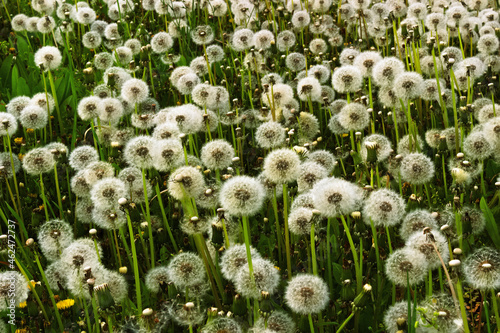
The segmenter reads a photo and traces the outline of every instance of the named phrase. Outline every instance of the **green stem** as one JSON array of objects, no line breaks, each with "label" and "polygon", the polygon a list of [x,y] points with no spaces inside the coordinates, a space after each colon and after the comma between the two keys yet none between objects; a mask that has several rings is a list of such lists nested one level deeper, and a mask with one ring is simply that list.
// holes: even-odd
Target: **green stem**
[{"label": "green stem", "polygon": [[283,185],[283,204],[284,208],[283,212],[284,220],[285,245],[286,254],[288,279],[290,280],[292,276],[291,262],[290,247],[289,231],[288,226],[288,190],[287,185],[285,182]]},{"label": "green stem", "polygon": [[137,306],[138,314],[142,314],[142,303],[140,285],[139,273],[137,257],[136,249],[135,245],[134,234],[130,217],[128,209],[125,209],[128,224],[129,234],[133,259],[134,276],[135,280],[135,286],[137,302]]}]

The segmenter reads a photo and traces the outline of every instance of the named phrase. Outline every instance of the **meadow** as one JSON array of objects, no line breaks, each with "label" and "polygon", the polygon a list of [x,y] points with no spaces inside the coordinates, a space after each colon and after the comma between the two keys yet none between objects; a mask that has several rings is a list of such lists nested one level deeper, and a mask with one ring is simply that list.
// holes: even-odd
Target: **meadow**
[{"label": "meadow", "polygon": [[498,0],[166,0],[31,0],[1,0],[0,19],[0,320],[0,332],[108,332],[293,333],[297,332],[458,333],[500,332],[500,113],[500,21]]}]

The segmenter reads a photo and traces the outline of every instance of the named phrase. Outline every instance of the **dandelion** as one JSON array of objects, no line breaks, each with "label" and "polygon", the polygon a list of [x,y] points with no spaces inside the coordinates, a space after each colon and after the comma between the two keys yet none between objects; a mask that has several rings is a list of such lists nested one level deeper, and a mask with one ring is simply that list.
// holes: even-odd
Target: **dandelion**
[{"label": "dandelion", "polygon": [[[325,66],[321,65],[315,65],[308,70],[308,75],[309,77],[313,77],[315,78],[322,84],[326,83],[330,77],[330,69]],[[322,88],[323,88],[327,86],[322,86]],[[333,96],[332,99],[333,101]]]},{"label": "dandelion", "polygon": [[310,21],[310,17],[307,11],[295,11],[292,17],[291,21],[293,26],[298,29],[302,29],[309,25]]},{"label": "dandelion", "polygon": [[[7,152],[3,152],[1,153],[0,154],[0,167],[4,167],[3,168],[0,173],[4,176],[8,178],[12,178],[13,176],[13,172],[17,173],[20,169],[21,165],[21,163],[19,159],[16,155],[11,154]],[[11,158],[12,156],[12,160],[11,162]],[[13,161],[13,166],[12,164]]]},{"label": "dandelion", "polygon": [[373,135],[366,136],[361,144],[360,154],[363,160],[363,161],[367,162],[368,156],[368,146],[371,145],[370,148],[371,150],[374,143],[375,145],[374,150],[376,154],[377,161],[383,161],[387,159],[392,152],[391,143],[388,138],[382,135],[378,134],[371,134]]},{"label": "dandelion", "polygon": [[199,196],[204,190],[205,186],[205,181],[202,174],[197,168],[190,166],[184,166],[176,169],[170,176],[168,182],[168,190],[171,196],[178,200],[185,200],[186,198]]},{"label": "dandelion", "polygon": [[386,275],[394,284],[402,286],[407,286],[408,282],[411,285],[415,285],[423,281],[427,275],[428,267],[428,262],[424,254],[417,250],[406,247],[394,251],[388,258],[386,262]]},{"label": "dandelion", "polygon": [[307,315],[320,312],[327,306],[329,299],[329,294],[328,287],[324,280],[319,277],[309,274],[299,274],[292,278],[288,284],[285,293],[285,300],[289,307],[296,313]]},{"label": "dandelion", "polygon": [[[448,262],[450,253],[448,247],[448,242],[445,236],[439,231],[436,230],[432,232],[433,239],[431,242],[428,238],[427,235],[420,231],[414,233],[408,237],[406,242],[406,246],[413,249],[418,251],[425,255],[427,261],[431,270],[441,267],[441,261],[439,255],[443,260],[444,262]],[[432,243],[434,243],[440,254],[438,255]]]},{"label": "dandelion", "polygon": [[331,177],[323,179],[315,184],[311,190],[313,199],[314,207],[320,211],[325,217],[336,217],[340,215],[345,215],[351,213],[359,208],[359,199],[361,196],[361,189],[355,185],[344,180]]},{"label": "dandelion", "polygon": [[40,33],[45,34],[51,33],[54,29],[55,29],[56,25],[54,18],[46,15],[46,16],[40,18],[37,23],[37,28]]},{"label": "dandelion", "polygon": [[313,213],[312,209],[304,207],[293,208],[289,215],[288,220],[290,232],[297,235],[308,235],[311,231],[311,226],[314,222],[313,221]]},{"label": "dandelion", "polygon": [[248,265],[245,265],[240,268],[235,280],[235,287],[239,294],[245,297],[256,299],[261,299],[262,295],[262,292],[268,292],[270,295],[276,292],[280,279],[279,272],[274,266],[272,262],[266,259],[258,258],[252,258],[253,272],[253,279],[250,275]]},{"label": "dandelion", "polygon": [[55,107],[55,102],[51,94],[47,93],[47,94],[43,93],[39,93],[34,95],[31,99],[30,105],[31,104],[36,105],[46,110],[47,110],[51,115]]},{"label": "dandelion", "polygon": [[44,223],[40,228],[38,232],[38,242],[43,253],[46,258],[51,261],[55,261],[59,259],[61,251],[73,242],[74,237],[72,228],[67,222],[60,220],[52,220]]},{"label": "dandelion", "polygon": [[218,317],[211,321],[206,325],[202,328],[201,333],[218,333],[222,332],[227,333],[241,333],[243,332],[241,328],[239,323],[234,319],[226,317]]},{"label": "dandelion", "polygon": [[332,76],[332,81],[333,87],[337,92],[342,93],[349,93],[354,92],[360,89],[362,84],[362,74],[360,70],[356,67],[349,65],[345,65],[335,70]]},{"label": "dandelion", "polygon": [[404,72],[405,67],[402,61],[397,58],[393,57],[386,57],[377,62],[374,66],[372,72],[373,78],[376,84],[387,87],[392,85],[395,79]]},{"label": "dandelion", "polygon": [[9,304],[13,303],[14,306],[17,307],[23,302],[27,300],[29,291],[28,286],[28,282],[24,276],[20,273],[16,271],[5,271],[0,273],[0,310],[3,311],[7,309]]},{"label": "dandelion", "polygon": [[463,331],[463,321],[459,314],[457,314],[455,302],[452,297],[447,294],[439,293],[427,297],[419,306],[424,311],[420,311],[420,315],[419,326],[427,326],[432,323],[438,327],[440,332],[450,332],[457,333]]},{"label": "dandelion", "polygon": [[114,177],[114,168],[110,163],[106,162],[99,161],[95,161],[88,164],[84,170],[83,176],[84,176],[86,182],[91,185],[95,184],[98,181],[104,178],[109,177]]},{"label": "dandelion", "polygon": [[183,162],[184,154],[183,146],[179,140],[171,138],[173,139],[170,139],[155,140],[152,149],[151,154],[153,162],[153,166],[159,171],[167,171],[172,169],[176,166]]},{"label": "dandelion", "polygon": [[103,209],[111,208],[116,206],[119,198],[126,196],[126,188],[124,182],[117,178],[110,177],[106,177],[96,182],[93,186],[90,193],[91,194],[91,198],[96,208]]},{"label": "dandelion", "polygon": [[[106,69],[103,75],[103,79],[105,84],[108,86],[112,83],[115,83],[112,87],[113,91],[115,89],[120,90],[123,84],[123,83],[132,78],[130,74],[122,68],[118,67],[111,67],[107,69]],[[114,82],[110,82],[110,77],[113,77]],[[111,92],[109,88],[108,89],[109,94]],[[109,96],[104,96],[107,97],[112,97],[108,95]],[[102,96],[98,96],[102,98],[104,98]]]},{"label": "dandelion", "polygon": [[238,216],[251,216],[258,212],[261,208],[265,195],[265,191],[261,183],[254,178],[246,176],[236,176],[225,182],[221,189],[219,199],[224,209],[228,214]]},{"label": "dandelion", "polygon": [[[221,257],[220,262],[221,272],[225,278],[229,280],[234,281],[242,267],[248,266],[247,255],[246,249],[244,244],[236,244],[225,250]],[[261,257],[257,250],[250,245],[250,250],[252,262],[256,260],[261,258]]]},{"label": "dandelion", "polygon": [[368,126],[370,121],[370,117],[367,111],[365,106],[359,103],[350,103],[343,107],[341,111],[338,115],[338,121],[341,126],[345,129],[349,131],[362,130]]},{"label": "dandelion", "polygon": [[48,117],[47,112],[41,108],[35,105],[29,105],[24,108],[20,115],[19,120],[21,124],[24,128],[38,129],[42,129],[47,125]]},{"label": "dandelion", "polygon": [[293,32],[288,30],[284,30],[279,33],[277,37],[277,48],[278,48],[280,52],[284,52],[289,49],[293,47],[296,43],[296,38],[294,33]]},{"label": "dandelion", "polygon": [[282,108],[286,104],[293,100],[293,89],[287,84],[278,83],[275,85],[273,85],[272,89],[267,89],[269,90],[263,92],[261,99],[262,103],[269,107],[276,109]]},{"label": "dandelion", "polygon": [[[111,67],[112,67],[114,60],[113,56],[110,53],[106,52],[102,52],[95,55],[94,62],[95,67],[100,70],[106,70]],[[84,37],[85,39],[85,34]]]},{"label": "dandelion", "polygon": [[307,155],[307,160],[313,161],[319,164],[325,168],[329,174],[332,172],[336,164],[336,162],[335,158],[333,154],[326,150],[317,150],[312,152]]},{"label": "dandelion", "polygon": [[116,98],[107,97],[101,100],[101,106],[99,116],[100,120],[111,125],[116,125],[119,121],[123,114],[123,104]]},{"label": "dandelion", "polygon": [[286,58],[286,65],[289,70],[293,72],[297,72],[302,70],[305,68],[306,64],[306,59],[304,55],[300,53],[296,52],[294,52],[289,54]]},{"label": "dandelion", "polygon": [[307,77],[299,80],[297,87],[297,93],[299,98],[303,101],[319,101],[321,96],[321,87],[320,82],[315,78],[311,77]]},{"label": "dandelion", "polygon": [[26,172],[31,175],[38,175],[52,171],[55,165],[55,161],[49,149],[43,148],[34,148],[25,155],[23,159],[23,167]]},{"label": "dandelion", "polygon": [[277,183],[282,183],[291,182],[297,179],[298,175],[300,171],[300,159],[298,155],[292,150],[285,148],[275,150],[268,154],[264,161],[263,170],[265,176],[270,180]]},{"label": "dandelion", "polygon": [[[127,222],[126,216],[124,212],[116,208],[117,204],[115,201],[114,207],[112,206],[107,207],[103,204],[96,205],[92,211],[92,218],[96,225],[104,229],[111,230],[116,230],[122,228]],[[94,189],[97,185],[92,188]],[[105,198],[108,200],[110,198]],[[95,200],[92,201],[95,203]]]},{"label": "dandelion", "polygon": [[314,185],[320,180],[328,176],[328,171],[320,164],[313,161],[308,161],[300,164],[300,171],[297,179],[298,189],[299,192],[303,192],[312,189]]},{"label": "dandelion", "polygon": [[253,32],[249,29],[241,29],[234,32],[231,45],[234,50],[238,52],[241,52],[252,47],[253,45]]},{"label": "dandelion", "polygon": [[176,255],[171,259],[167,267],[168,276],[178,289],[182,289],[188,286],[191,286],[201,282],[206,278],[205,274],[205,270],[202,259],[196,254],[189,252],[184,252]]},{"label": "dandelion", "polygon": [[29,17],[24,14],[17,14],[12,18],[11,25],[13,30],[16,31],[21,32],[25,30],[26,30],[26,23]]},{"label": "dandelion", "polygon": [[394,90],[397,97],[405,101],[411,99],[415,99],[421,96],[424,87],[423,80],[422,76],[415,72],[404,72],[395,77],[394,84]]},{"label": "dandelion", "polygon": [[138,136],[131,139],[127,144],[124,150],[124,157],[129,165],[144,169],[148,169],[152,166],[152,162],[151,152],[154,141],[150,136]]},{"label": "dandelion", "polygon": [[404,156],[400,168],[401,177],[403,180],[408,182],[413,185],[418,185],[427,183],[431,181],[434,176],[435,170],[434,164],[431,159],[424,155],[420,153],[414,153]]},{"label": "dandelion", "polygon": [[435,219],[432,215],[428,210],[421,209],[417,209],[408,213],[404,218],[401,225],[400,229],[399,234],[403,240],[407,240],[412,234],[418,232],[423,233],[424,228],[430,228],[433,232],[439,229],[438,225]]},{"label": "dandelion", "polygon": [[276,333],[288,333],[295,332],[296,327],[295,323],[291,317],[286,312],[279,310],[275,310],[265,320],[262,316],[255,322],[254,326],[255,332],[267,332],[266,329],[270,331]]},{"label": "dandelion", "polygon": [[24,108],[28,106],[30,104],[31,98],[30,98],[26,96],[18,96],[10,100],[6,107],[6,111],[12,115],[17,119],[19,119],[20,115]]},{"label": "dandelion", "polygon": [[313,54],[318,55],[321,53],[326,53],[328,49],[328,45],[327,44],[324,40],[320,38],[318,38],[311,40],[311,42],[309,44],[309,48]]},{"label": "dandelion", "polygon": [[364,77],[372,76],[372,72],[377,63],[382,60],[382,56],[378,52],[372,51],[365,51],[356,56],[354,60],[353,65],[359,69],[361,73]]},{"label": "dandelion", "polygon": [[365,223],[369,225],[372,223],[375,227],[386,226],[394,226],[400,222],[404,215],[406,206],[403,198],[397,193],[388,189],[379,189],[372,192],[364,204],[363,211],[363,216]]},{"label": "dandelion", "polygon": [[86,168],[90,163],[98,161],[99,157],[97,152],[94,147],[86,145],[75,148],[72,152],[69,157],[69,163],[72,168],[78,171]]},{"label": "dandelion", "polygon": [[416,136],[417,140],[415,142],[415,136],[411,135],[406,135],[399,139],[400,140],[397,147],[397,153],[404,156],[409,154],[415,151],[417,146],[421,149],[423,146],[423,142],[420,136]]},{"label": "dandelion", "polygon": [[189,302],[181,306],[173,305],[168,308],[168,312],[171,318],[172,318],[179,324],[185,326],[192,326],[200,324],[204,320],[205,314],[203,310],[198,306],[191,302]]},{"label": "dandelion", "polygon": [[482,247],[467,257],[462,266],[466,282],[471,285],[472,288],[482,290],[498,289],[500,286],[500,253],[495,249],[488,247]]},{"label": "dandelion", "polygon": [[200,111],[197,107],[191,104],[188,104],[178,107],[177,107],[170,111],[167,115],[167,121],[170,121],[176,123],[180,131],[181,132],[187,134],[193,134],[201,130],[202,126],[204,125],[202,113]]},{"label": "dandelion", "polygon": [[61,263],[68,266],[69,268],[77,270],[81,270],[87,266],[94,267],[99,266],[99,258],[101,258],[103,253],[99,243],[96,250],[95,242],[88,238],[80,238],[73,242],[62,251],[60,258]]},{"label": "dandelion", "polygon": [[234,149],[227,141],[223,140],[212,140],[214,141],[207,142],[202,148],[200,157],[202,161],[207,168],[214,169],[224,169],[228,167],[232,164],[232,160],[234,156]]},{"label": "dandelion", "polygon": [[402,321],[407,322],[408,320],[408,301],[400,301],[389,307],[386,311],[384,317],[384,323],[386,330],[390,333],[398,333],[400,325],[398,323]]},{"label": "dandelion", "polygon": [[125,82],[122,86],[121,91],[121,97],[127,102],[133,104],[138,103],[142,103],[148,97],[149,91],[148,85],[143,81],[139,79],[130,79]]},{"label": "dandelion", "polygon": [[477,132],[470,133],[465,139],[463,143],[463,150],[466,156],[474,160],[484,160],[488,157],[493,153],[493,148],[491,145],[489,140],[487,140],[487,136],[481,131],[475,131]]}]

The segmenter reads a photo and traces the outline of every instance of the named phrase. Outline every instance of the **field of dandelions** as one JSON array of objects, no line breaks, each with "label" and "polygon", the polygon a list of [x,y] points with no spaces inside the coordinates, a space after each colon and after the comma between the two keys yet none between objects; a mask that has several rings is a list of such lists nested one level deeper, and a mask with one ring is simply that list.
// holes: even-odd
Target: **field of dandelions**
[{"label": "field of dandelions", "polygon": [[499,0],[202,0],[31,0],[1,0],[0,17],[0,296],[0,332],[120,332],[281,333],[312,332],[465,333],[500,332],[500,50]]}]

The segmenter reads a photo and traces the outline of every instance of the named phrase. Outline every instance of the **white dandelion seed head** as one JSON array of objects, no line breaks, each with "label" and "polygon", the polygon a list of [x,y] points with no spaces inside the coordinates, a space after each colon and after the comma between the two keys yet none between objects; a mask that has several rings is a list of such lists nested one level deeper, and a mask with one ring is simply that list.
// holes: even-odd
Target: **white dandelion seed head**
[{"label": "white dandelion seed head", "polygon": [[139,168],[147,169],[152,167],[152,160],[151,151],[153,146],[154,140],[151,136],[138,136],[131,139],[127,144],[123,152],[125,159],[130,166],[135,166]]},{"label": "white dandelion seed head", "polygon": [[417,140],[415,142],[415,136],[413,135],[406,135],[399,139],[400,140],[397,147],[397,153],[404,156],[417,151],[417,145],[421,150],[423,147],[423,141],[420,136],[416,136]]},{"label": "white dandelion seed head", "polygon": [[102,99],[96,96],[89,96],[81,99],[78,105],[77,112],[81,119],[85,121],[93,119],[99,116],[103,111],[102,109],[103,107]]},{"label": "white dandelion seed head", "polygon": [[11,23],[12,29],[15,31],[21,32],[25,30],[26,30],[26,25],[28,18],[29,17],[24,14],[17,14],[12,18]]},{"label": "white dandelion seed head", "polygon": [[114,62],[114,58],[113,57],[110,53],[106,52],[102,52],[97,54],[96,54],[94,58],[94,64],[97,69],[102,70],[106,70],[112,66]]},{"label": "white dandelion seed head", "polygon": [[78,171],[86,168],[90,163],[99,161],[98,153],[95,148],[89,145],[86,145],[75,148],[70,154],[69,157],[69,163],[72,168]]},{"label": "white dandelion seed head", "polygon": [[[230,247],[224,251],[220,259],[221,272],[226,279],[231,281],[235,281],[238,274],[241,268],[248,265],[246,248],[244,244],[235,244]],[[254,247],[250,246],[250,250],[252,261],[256,260],[261,258],[260,254]]]},{"label": "white dandelion seed head", "polygon": [[404,72],[405,67],[402,61],[395,57],[387,57],[382,59],[375,64],[373,68],[372,75],[375,83],[380,86],[392,87],[395,78]]},{"label": "white dandelion seed head", "polygon": [[244,28],[234,32],[231,42],[231,46],[235,51],[240,52],[241,52],[248,49],[252,47],[254,39],[253,40],[254,33],[249,29]]},{"label": "white dandelion seed head", "polygon": [[263,170],[264,175],[270,180],[277,183],[291,182],[297,179],[298,175],[300,171],[300,158],[298,154],[294,151],[290,149],[286,148],[274,150],[268,154],[266,158],[264,159]]},{"label": "white dandelion seed head", "polygon": [[101,161],[96,161],[90,163],[85,167],[83,175],[87,183],[92,186],[98,181],[104,178],[110,177],[114,177],[114,168],[110,163]]},{"label": "white dandelion seed head", "polygon": [[413,185],[419,185],[427,183],[431,181],[434,176],[435,170],[434,164],[430,158],[425,155],[421,153],[410,153],[412,154],[405,155],[401,163],[400,172],[402,180],[406,181]]},{"label": "white dandelion seed head", "polygon": [[123,84],[121,88],[121,97],[127,102],[132,104],[144,102],[148,96],[149,92],[149,88],[147,84],[143,80],[137,79],[130,79]]},{"label": "white dandelion seed head", "polygon": [[385,268],[386,274],[389,280],[395,284],[401,286],[407,286],[408,283],[413,286],[422,282],[427,275],[428,269],[428,262],[424,254],[417,250],[406,247],[395,250],[386,260]]},{"label": "white dandelion seed head", "polygon": [[408,213],[404,218],[401,225],[399,233],[402,239],[406,241],[412,234],[418,232],[423,233],[423,228],[430,228],[432,232],[440,230],[435,218],[433,216],[428,210],[421,209],[417,209]]},{"label": "white dandelion seed head", "polygon": [[345,65],[340,67],[335,70],[332,76],[332,81],[333,87],[337,92],[342,93],[346,93],[355,92],[360,89],[362,84],[363,78],[361,71],[357,67],[349,65]]},{"label": "white dandelion seed head", "polygon": [[178,139],[174,138],[167,139],[155,140],[152,147],[151,154],[153,161],[153,166],[159,171],[168,171],[172,169],[183,162],[184,162],[184,152],[182,144]]},{"label": "white dandelion seed head", "polygon": [[24,275],[19,272],[15,271],[5,271],[0,274],[0,310],[2,311],[8,309],[8,304],[14,303],[15,307],[18,307],[19,305],[27,300],[29,291],[28,284],[29,283],[24,276]]},{"label": "white dandelion seed head", "polygon": [[365,201],[363,208],[363,216],[364,222],[369,226],[372,222],[375,227],[395,226],[401,221],[405,213],[406,205],[404,199],[399,194],[391,190],[383,188],[373,191]]},{"label": "white dandelion seed head", "polygon": [[54,159],[52,154],[49,149],[42,147],[44,148],[35,148],[31,150],[24,156],[23,161],[23,167],[26,172],[31,175],[38,175],[52,171],[56,163]]},{"label": "white dandelion seed head", "polygon": [[297,87],[297,94],[299,98],[303,101],[309,101],[307,100],[316,101],[321,101],[321,85],[317,78],[311,77],[306,77],[299,80]]},{"label": "white dandelion seed head", "polygon": [[490,247],[482,247],[467,257],[462,266],[464,276],[466,281],[472,288],[482,290],[498,289],[500,286],[500,254],[497,250]]},{"label": "white dandelion seed head", "polygon": [[366,107],[359,103],[351,103],[344,106],[341,111],[338,115],[338,120],[340,125],[344,128],[349,131],[355,131],[362,130],[368,126],[370,122],[370,117]]},{"label": "white dandelion seed head", "polygon": [[299,314],[306,315],[320,312],[326,307],[329,301],[329,291],[326,282],[320,277],[309,274],[299,274],[292,278],[286,287],[285,296],[285,300],[292,311]]},{"label": "white dandelion seed head", "polygon": [[[81,238],[74,241],[69,245],[62,251],[60,259],[61,263],[74,270],[83,270],[86,266],[95,267],[99,265],[99,257],[102,258],[103,252],[101,247],[99,243],[97,243],[97,250],[93,240],[89,238]],[[98,251],[98,255],[96,251]]]},{"label": "white dandelion seed head", "polygon": [[111,177],[106,177],[96,182],[92,187],[90,192],[92,200],[96,208],[103,210],[115,207],[117,204],[119,199],[126,196],[126,187],[125,183],[121,180],[117,178]]},{"label": "white dandelion seed head", "polygon": [[201,171],[196,168],[192,166],[182,166],[173,171],[169,178],[168,183],[168,190],[171,196],[178,200],[183,200],[187,198],[192,197],[196,198],[204,191],[206,184]]},{"label": "white dandelion seed head", "polygon": [[55,261],[59,259],[61,251],[74,241],[73,229],[67,222],[60,220],[50,220],[41,225],[38,232],[38,243],[46,259],[50,261]]},{"label": "white dandelion seed head", "polygon": [[19,118],[21,113],[24,108],[30,104],[31,98],[27,96],[17,96],[10,100],[6,107],[6,111],[12,115],[17,119]]},{"label": "white dandelion seed head", "polygon": [[245,265],[241,267],[234,281],[236,291],[244,297],[256,299],[261,299],[262,295],[262,292],[267,292],[270,294],[274,294],[277,290],[280,279],[279,271],[274,266],[272,262],[266,259],[258,258],[252,258],[253,272],[253,282],[250,276],[248,265]]},{"label": "white dandelion seed head", "polygon": [[100,114],[99,112],[99,117],[101,121],[107,124],[114,125],[118,124],[119,120],[123,115],[123,105],[119,99],[115,98],[105,98],[101,100],[101,107],[99,108]]},{"label": "white dandelion seed head", "polygon": [[235,155],[234,148],[225,140],[221,139],[219,140],[215,140],[208,142],[202,147],[200,157],[203,163],[207,168],[212,169],[224,169],[228,167],[232,164],[232,160]]},{"label": "white dandelion seed head", "polygon": [[377,161],[383,161],[387,159],[392,152],[392,145],[390,141],[386,136],[378,134],[374,134],[364,137],[361,146],[360,155],[366,163],[368,155],[367,143],[376,143],[376,147],[375,150],[377,158]]},{"label": "white dandelion seed head", "polygon": [[197,254],[190,252],[183,252],[174,256],[170,261],[167,267],[168,276],[170,279],[178,289],[182,289],[188,286],[191,286],[199,283],[206,279],[205,268],[202,259]]},{"label": "white dandelion seed head", "polygon": [[295,35],[292,31],[288,30],[284,30],[279,33],[277,37],[277,48],[278,48],[280,52],[284,52],[289,49],[293,47],[296,43],[296,39]]},{"label": "white dandelion seed head", "polygon": [[395,77],[394,84],[394,91],[397,97],[405,101],[411,99],[415,99],[420,97],[424,88],[423,79],[421,75],[415,72],[404,72]]},{"label": "white dandelion seed head", "polygon": [[299,193],[312,189],[315,184],[322,179],[328,177],[328,170],[318,163],[314,161],[306,161],[300,165],[300,171],[297,179],[298,189]]},{"label": "white dandelion seed head", "polygon": [[238,216],[244,215],[247,216],[251,216],[257,213],[261,209],[265,196],[265,191],[263,186],[257,179],[247,176],[235,176],[224,183],[221,189],[219,200],[227,213],[231,215]]},{"label": "white dandelion seed head", "polygon": [[23,109],[20,115],[19,120],[21,124],[24,128],[39,129],[43,129],[47,124],[48,118],[47,111],[38,106],[34,105],[29,105]]},{"label": "white dandelion seed head", "polygon": [[345,215],[357,210],[360,208],[360,198],[362,198],[362,190],[354,184],[344,180],[331,177],[322,180],[315,184],[311,192],[313,199],[314,208],[319,210],[321,214],[327,217],[336,217],[340,215]]},{"label": "white dandelion seed head", "polygon": [[441,261],[439,257],[440,255],[444,262],[448,262],[450,255],[448,246],[448,242],[446,238],[441,232],[437,230],[433,230],[432,233],[433,237],[433,241],[436,247],[439,252],[439,255],[437,254],[433,245],[428,239],[427,235],[420,231],[415,232],[409,236],[406,242],[406,246],[420,252],[425,256],[427,260],[429,265],[429,269],[436,269],[441,267]]}]

